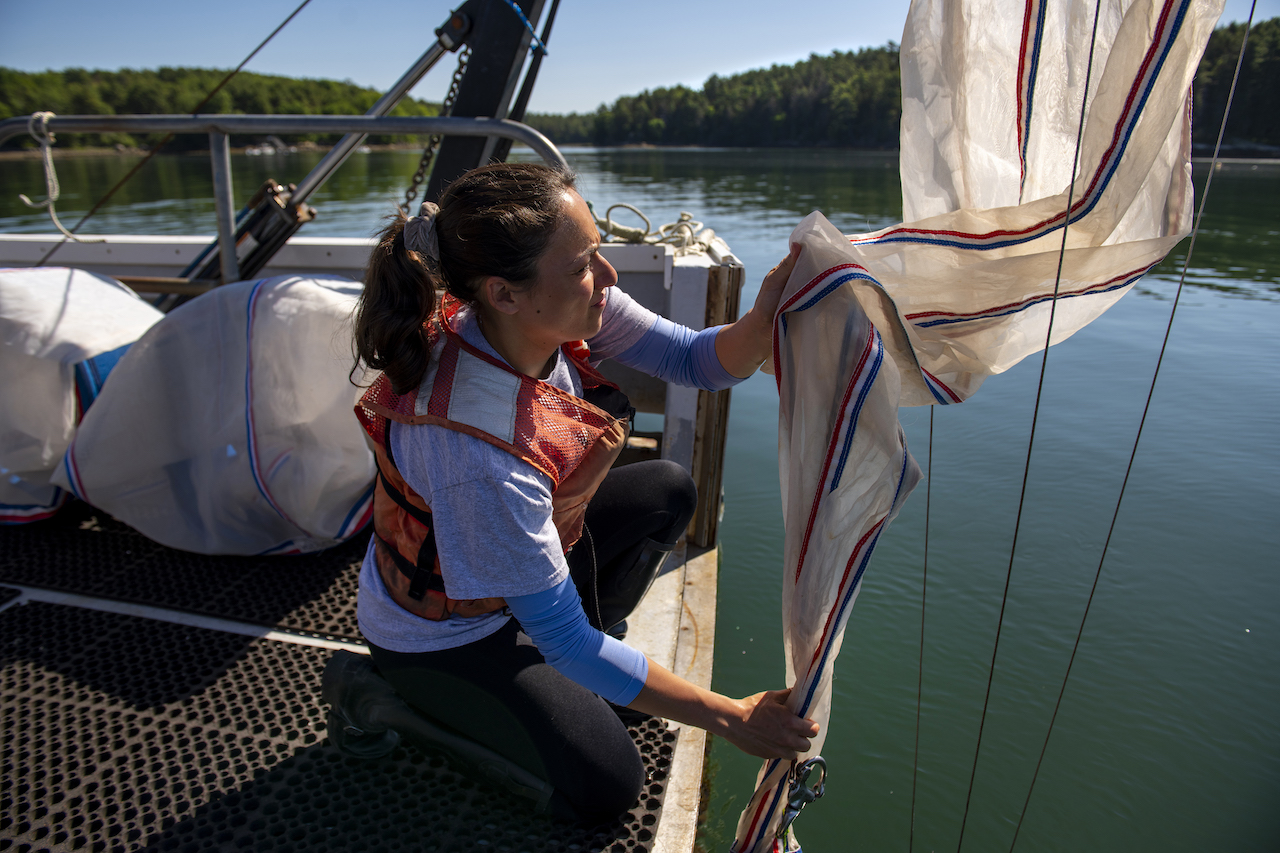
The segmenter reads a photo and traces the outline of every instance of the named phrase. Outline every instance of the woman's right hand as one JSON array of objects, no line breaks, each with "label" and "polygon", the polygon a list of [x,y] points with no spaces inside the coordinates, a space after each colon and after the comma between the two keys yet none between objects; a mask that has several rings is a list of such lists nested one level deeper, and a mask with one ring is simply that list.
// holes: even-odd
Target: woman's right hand
[{"label": "woman's right hand", "polygon": [[763,758],[794,759],[810,748],[810,739],[819,731],[818,723],[796,716],[786,705],[790,690],[764,692],[736,700],[697,686],[677,676],[650,660],[645,685],[628,707],[653,715],[697,726],[722,737],[749,754]]},{"label": "woman's right hand", "polygon": [[794,759],[809,749],[811,739],[820,731],[817,722],[796,716],[785,704],[790,693],[788,689],[777,691],[766,691],[735,701],[741,715],[728,720],[722,736],[746,753],[762,758]]}]

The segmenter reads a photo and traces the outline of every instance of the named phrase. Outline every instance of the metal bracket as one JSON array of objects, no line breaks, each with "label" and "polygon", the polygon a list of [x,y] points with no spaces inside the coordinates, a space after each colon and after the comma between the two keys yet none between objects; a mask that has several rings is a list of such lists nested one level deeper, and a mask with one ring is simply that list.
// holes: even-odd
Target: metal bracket
[{"label": "metal bracket", "polygon": [[[783,838],[804,807],[823,796],[827,771],[825,760],[819,754],[793,767],[791,774],[788,795],[788,803],[781,820],[776,835],[777,839]],[[809,785],[809,779],[815,768],[821,772],[815,785]]]}]

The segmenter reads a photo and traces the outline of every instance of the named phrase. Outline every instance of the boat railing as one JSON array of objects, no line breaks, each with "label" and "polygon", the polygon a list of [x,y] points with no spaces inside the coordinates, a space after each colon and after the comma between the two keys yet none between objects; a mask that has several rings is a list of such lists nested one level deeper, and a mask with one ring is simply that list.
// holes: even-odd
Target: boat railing
[{"label": "boat railing", "polygon": [[[233,134],[348,134],[344,142],[371,134],[464,136],[505,138],[526,145],[550,165],[568,169],[567,162],[555,144],[537,130],[514,120],[482,117],[435,117],[296,115],[260,115],[186,114],[182,115],[75,115],[49,116],[43,120],[43,129],[50,133],[94,133],[109,132],[189,134],[208,133],[210,144],[210,154],[218,232],[218,245],[223,283],[240,279],[236,248],[236,212],[232,191],[229,137]],[[301,205],[332,171],[327,158],[299,186],[291,198],[291,205]],[[32,117],[22,116],[0,121],[0,146],[11,139],[31,132]]]}]

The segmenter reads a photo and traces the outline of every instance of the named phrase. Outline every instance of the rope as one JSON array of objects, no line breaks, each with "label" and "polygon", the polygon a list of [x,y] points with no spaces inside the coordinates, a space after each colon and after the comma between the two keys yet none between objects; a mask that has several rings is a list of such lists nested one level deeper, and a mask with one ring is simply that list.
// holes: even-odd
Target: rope
[{"label": "rope", "polygon": [[544,42],[537,34],[533,25],[520,7],[512,0],[505,0],[506,5],[511,8],[523,23],[530,35],[532,42],[530,49],[545,56],[550,55]]},{"label": "rope", "polygon": [[1101,0],[1096,0],[1094,18],[1080,113],[1071,178],[1064,217],[1062,238],[1039,377],[1015,523],[988,678],[980,720],[978,736],[956,852],[961,850],[971,802],[1000,641],[1024,504],[1037,423],[1063,266],[1075,184],[1079,167],[1079,162],[1100,12]]},{"label": "rope", "polygon": [[[69,232],[73,235],[144,166],[174,138],[175,134],[169,133],[159,143],[103,196],[92,207]],[[224,77],[204,98],[192,111],[193,115],[198,114],[228,82],[307,5],[312,0],[304,0],[299,6],[241,61],[239,65]],[[50,259],[67,241],[67,236],[54,246],[41,259],[35,266],[45,266]]]},{"label": "rope", "polygon": [[[682,211],[677,222],[664,224],[654,229],[649,218],[635,206],[620,201],[608,207],[604,220],[594,216],[594,207],[588,203],[596,223],[608,242],[653,245],[666,243],[675,247],[677,255],[706,253],[715,238],[715,231],[703,228],[704,223],[693,219],[691,213]],[[619,224],[612,220],[612,212],[620,207],[632,211],[646,223],[643,229]]]},{"label": "rope", "polygon": [[1077,653],[1118,517],[1158,378],[1203,215],[1214,173],[1218,162],[1220,149],[1244,57],[1256,4],[1253,0],[1232,82],[1208,174],[1169,317],[1145,404],[1102,551],[1050,722],[1010,847],[1012,853],[1017,841],[1047,749]]},{"label": "rope", "polygon": [[60,196],[60,188],[52,158],[52,147],[56,138],[47,128],[48,120],[56,115],[52,112],[38,111],[30,116],[28,122],[28,132],[40,145],[46,183],[47,197],[43,202],[34,202],[25,194],[19,194],[19,198],[30,208],[47,208],[52,222],[65,238],[81,243],[100,243],[106,241],[102,238],[89,240],[79,238],[65,228],[56,214],[55,203]]},{"label": "rope", "polygon": [[935,407],[930,406],[928,449],[928,459],[926,471],[926,482],[924,544],[921,602],[920,637],[918,675],[915,738],[909,836],[909,853],[914,850],[914,832],[919,762],[919,753],[925,632],[925,611],[927,587],[927,573],[931,499],[932,445]]}]

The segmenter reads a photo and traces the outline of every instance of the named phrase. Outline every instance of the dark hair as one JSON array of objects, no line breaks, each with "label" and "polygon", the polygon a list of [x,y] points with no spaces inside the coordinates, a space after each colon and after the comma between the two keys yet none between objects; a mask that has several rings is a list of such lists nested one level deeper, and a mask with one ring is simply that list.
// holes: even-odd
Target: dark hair
[{"label": "dark hair", "polygon": [[424,327],[438,304],[439,288],[462,301],[474,302],[479,283],[489,276],[499,276],[521,286],[536,277],[537,261],[547,247],[564,209],[564,192],[575,187],[575,176],[570,172],[532,163],[504,163],[480,167],[459,177],[442,194],[435,223],[440,257],[436,263],[406,248],[403,235],[406,218],[401,211],[391,217],[370,257],[354,321],[354,341],[357,360],[385,373],[397,393],[405,393],[420,384],[429,364]]}]

